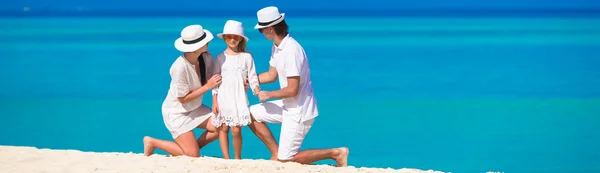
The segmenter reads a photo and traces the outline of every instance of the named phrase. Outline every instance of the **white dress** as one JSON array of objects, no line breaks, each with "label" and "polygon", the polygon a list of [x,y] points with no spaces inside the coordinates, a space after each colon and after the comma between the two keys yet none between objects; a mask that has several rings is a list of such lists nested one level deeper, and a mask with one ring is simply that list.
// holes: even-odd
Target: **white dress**
[{"label": "white dress", "polygon": [[[174,140],[175,139],[182,134],[192,130],[213,115],[211,109],[206,106],[202,105],[202,97],[196,98],[186,103],[181,103],[178,101],[178,97],[184,97],[189,93],[202,86],[199,76],[195,69],[195,65],[186,60],[183,56],[179,56],[175,61],[170,68],[170,73],[171,79],[169,91],[162,105],[162,111],[164,123],[166,127],[170,132]],[[212,76],[213,68],[213,61],[212,56],[208,53],[204,53],[203,56],[205,63],[206,80]]]},{"label": "white dress", "polygon": [[223,124],[229,126],[247,126],[251,121],[249,109],[249,103],[247,95],[244,88],[244,80],[248,77],[250,89],[254,92],[254,90],[258,85],[258,78],[254,66],[254,62],[250,53],[241,53],[237,55],[227,55],[223,53],[217,56],[214,69],[214,74],[221,74],[222,78],[222,81],[219,87],[213,89],[213,94],[217,94],[217,98],[219,109],[219,115],[215,115],[211,123],[217,127]]}]

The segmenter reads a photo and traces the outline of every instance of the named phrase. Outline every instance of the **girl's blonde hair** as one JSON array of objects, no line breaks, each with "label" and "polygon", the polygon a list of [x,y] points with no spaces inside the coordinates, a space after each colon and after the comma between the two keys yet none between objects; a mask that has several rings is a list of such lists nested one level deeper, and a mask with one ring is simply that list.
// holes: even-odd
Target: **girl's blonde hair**
[{"label": "girl's blonde hair", "polygon": [[239,52],[250,53],[247,50],[246,40],[242,37],[240,37],[241,39],[238,44],[235,51]]}]

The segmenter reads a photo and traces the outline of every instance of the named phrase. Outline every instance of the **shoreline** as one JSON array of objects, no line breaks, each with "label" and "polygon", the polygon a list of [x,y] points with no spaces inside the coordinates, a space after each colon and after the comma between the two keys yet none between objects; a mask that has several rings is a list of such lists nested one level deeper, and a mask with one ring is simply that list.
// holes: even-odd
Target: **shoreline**
[{"label": "shoreline", "polygon": [[59,150],[43,148],[39,149],[34,147],[24,146],[10,146],[0,145],[0,172],[25,172],[29,173],[44,172],[71,172],[75,173],[90,172],[100,172],[104,173],[113,172],[125,172],[129,173],[140,172],[200,172],[204,173],[237,172],[253,173],[256,172],[283,172],[287,173],[298,172],[330,172],[351,173],[355,172],[366,173],[378,173],[382,172],[399,173],[442,173],[438,171],[404,168],[400,169],[384,168],[357,168],[352,166],[340,168],[328,165],[304,165],[296,163],[284,163],[267,160],[253,160],[249,159],[235,160],[228,160],[212,157],[207,157],[193,158],[185,156],[171,157],[164,155],[156,154],[149,156],[145,156],[140,153],[98,152],[85,152],[77,150]]}]

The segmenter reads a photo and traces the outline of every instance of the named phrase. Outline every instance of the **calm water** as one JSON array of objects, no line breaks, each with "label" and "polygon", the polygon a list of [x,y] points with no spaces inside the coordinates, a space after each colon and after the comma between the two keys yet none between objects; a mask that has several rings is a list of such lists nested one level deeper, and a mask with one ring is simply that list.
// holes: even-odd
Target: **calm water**
[{"label": "calm water", "polygon": [[[314,85],[321,113],[302,148],[314,148],[347,146],[351,149],[350,164],[354,166],[431,169],[452,172],[478,172],[493,171],[516,172],[600,172],[600,42],[600,18],[385,18],[290,18],[291,33],[305,48],[309,57]],[[200,23],[215,34],[220,32],[227,18],[0,18],[0,107],[4,119],[0,128],[0,145],[15,145],[103,152],[142,152],[142,136],[149,135],[169,140],[170,136],[162,121],[160,106],[168,88],[168,69],[179,53],[173,48],[173,42],[179,35],[179,31],[188,24]],[[250,52],[255,55],[258,72],[267,71],[271,43],[253,29],[254,18],[233,18],[245,22]],[[266,147],[246,128],[244,132],[243,158],[269,158]],[[218,143],[212,143],[202,151],[202,155],[221,156]],[[225,44],[217,37],[208,48],[215,55],[224,50]],[[277,89],[279,84],[269,84],[262,87],[267,90]],[[274,135],[279,136],[279,125],[271,125]],[[257,103],[257,98],[250,97],[251,103]],[[204,103],[211,105],[206,94]],[[333,164],[332,160],[318,163]]]}]

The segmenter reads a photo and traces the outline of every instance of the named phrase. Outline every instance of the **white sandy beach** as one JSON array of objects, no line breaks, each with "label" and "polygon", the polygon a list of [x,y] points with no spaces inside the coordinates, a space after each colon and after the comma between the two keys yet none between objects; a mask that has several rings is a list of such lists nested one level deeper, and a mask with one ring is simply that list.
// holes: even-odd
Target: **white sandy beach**
[{"label": "white sandy beach", "polygon": [[0,146],[0,172],[7,173],[81,173],[89,172],[110,173],[116,172],[125,173],[151,172],[156,173],[168,172],[181,173],[196,172],[207,173],[236,172],[251,173],[274,172],[297,173],[315,172],[324,173],[329,172],[352,173],[356,172],[367,173],[383,172],[398,173],[420,173],[425,172],[429,173],[440,172],[431,170],[425,171],[415,169],[405,169],[359,168],[351,167],[338,168],[327,165],[303,165],[295,163],[281,163],[273,161],[263,160],[227,160],[209,157],[193,158],[184,156],[176,157],[170,157],[155,154],[149,157],[134,153],[107,153],[85,152],[74,150],[63,150],[39,149],[32,147],[6,146]]}]

